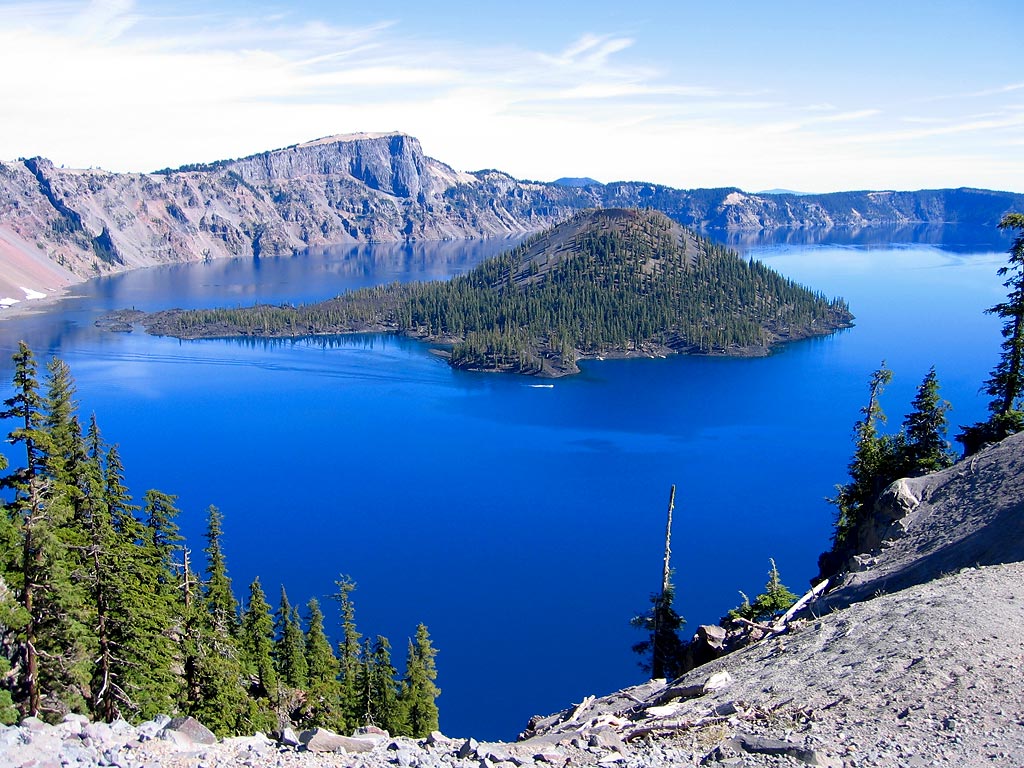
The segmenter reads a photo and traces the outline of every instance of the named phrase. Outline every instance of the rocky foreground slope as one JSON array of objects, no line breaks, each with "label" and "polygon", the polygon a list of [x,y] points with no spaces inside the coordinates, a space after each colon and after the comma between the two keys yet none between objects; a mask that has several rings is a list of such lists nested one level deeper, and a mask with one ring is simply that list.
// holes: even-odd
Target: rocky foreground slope
[{"label": "rocky foreground slope", "polygon": [[417,139],[400,133],[333,136],[243,158],[145,174],[63,169],[40,157],[0,163],[0,297],[18,298],[53,291],[88,278],[142,266],[215,258],[284,255],[309,247],[355,242],[454,239],[519,234],[549,227],[585,207],[656,208],[683,224],[697,228],[760,229],[959,222],[994,226],[1006,211],[1024,209],[1024,195],[969,189],[904,192],[857,192],[820,195],[755,195],[734,188],[683,190],[642,182],[588,183],[578,186],[521,181],[494,169],[465,174],[425,155]]},{"label": "rocky foreground slope", "polygon": [[347,738],[317,730],[273,740],[262,735],[217,742],[196,722],[157,720],[137,726],[92,724],[74,716],[54,727],[33,720],[0,731],[0,764],[26,768],[56,768],[61,765],[184,768],[239,766],[485,768],[492,766],[670,766],[703,765],[760,766],[1000,766],[1019,768],[1024,762],[1024,516],[1024,434],[1019,434],[941,473],[904,482],[899,519],[891,507],[878,518],[886,525],[874,552],[862,560],[863,568],[783,630],[671,681],[657,680],[577,704],[551,716],[533,718],[516,744],[490,744],[435,734],[424,740],[393,739],[372,730]]}]

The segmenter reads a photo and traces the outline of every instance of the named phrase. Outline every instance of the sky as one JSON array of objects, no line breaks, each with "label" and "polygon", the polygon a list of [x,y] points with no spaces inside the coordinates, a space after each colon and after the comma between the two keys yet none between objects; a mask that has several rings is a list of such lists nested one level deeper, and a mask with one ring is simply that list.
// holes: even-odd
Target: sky
[{"label": "sky", "polygon": [[485,0],[267,3],[226,0],[159,2],[128,0],[0,2],[0,160],[41,155],[63,166],[139,172],[236,157],[330,135],[366,131],[402,131],[419,139],[426,153],[462,171],[497,168],[525,180],[587,175],[600,181],[643,180],[684,188],[736,186],[749,191],[780,188],[808,192],[967,186],[1024,192],[1024,58],[1019,43],[1019,0],[796,1],[527,0],[493,5]]}]

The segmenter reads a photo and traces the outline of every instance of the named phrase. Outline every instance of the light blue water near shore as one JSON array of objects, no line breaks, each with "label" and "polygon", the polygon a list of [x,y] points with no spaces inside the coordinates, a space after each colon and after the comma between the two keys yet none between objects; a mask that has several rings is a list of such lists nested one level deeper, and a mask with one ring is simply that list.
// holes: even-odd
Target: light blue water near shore
[{"label": "light blue water near shore", "polygon": [[154,269],[90,283],[46,314],[0,321],[0,376],[10,380],[9,356],[20,337],[29,341],[41,361],[56,353],[72,365],[84,414],[95,411],[107,440],[119,443],[136,498],[151,486],[179,495],[182,528],[199,558],[207,505],[224,511],[228,566],[239,596],[257,574],[274,603],[283,582],[294,604],[329,594],[339,573],[350,574],[359,585],[355,597],[360,631],[390,636],[399,662],[418,621],[427,623],[437,646],[443,731],[455,735],[512,739],[531,716],[641,680],[630,645],[641,638],[627,624],[659,584],[665,507],[670,484],[679,485],[673,554],[680,609],[691,631],[762,588],[773,556],[790,588],[802,592],[829,537],[832,512],[824,499],[844,477],[853,423],[865,398],[867,377],[884,357],[896,375],[882,403],[897,426],[920,380],[934,363],[957,425],[982,418],[986,401],[977,391],[998,355],[998,323],[981,312],[1003,296],[996,272],[1009,243],[989,233],[953,230],[931,235],[896,233],[786,243],[784,237],[747,239],[736,244],[788,276],[849,301],[857,326],[828,338],[800,342],[764,359],[678,358],[583,363],[580,376],[554,381],[453,371],[422,344],[383,335],[279,342],[182,341],[98,332],[91,323],[104,308],[150,308],[319,300],[351,287],[399,279],[430,279],[460,272],[503,245],[485,242],[363,247],[283,259],[222,262]]}]

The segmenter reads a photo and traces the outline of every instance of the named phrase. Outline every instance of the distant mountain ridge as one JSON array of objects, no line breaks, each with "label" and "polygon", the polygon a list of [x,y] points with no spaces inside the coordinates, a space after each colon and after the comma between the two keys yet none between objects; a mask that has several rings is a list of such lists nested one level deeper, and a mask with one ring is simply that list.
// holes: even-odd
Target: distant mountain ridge
[{"label": "distant mountain ridge", "polygon": [[417,139],[400,132],[333,136],[245,157],[145,174],[63,169],[42,158],[0,163],[0,296],[24,290],[47,292],[91,277],[143,266],[232,256],[259,257],[291,254],[305,248],[356,242],[452,239],[505,236],[542,230],[582,209],[596,207],[655,208],[683,224],[700,229],[746,230],[962,222],[993,225],[1009,210],[1024,210],[1024,195],[973,189],[833,193],[824,195],[752,195],[735,188],[684,190],[637,181],[578,186],[519,180],[497,169],[464,173],[425,155]]}]

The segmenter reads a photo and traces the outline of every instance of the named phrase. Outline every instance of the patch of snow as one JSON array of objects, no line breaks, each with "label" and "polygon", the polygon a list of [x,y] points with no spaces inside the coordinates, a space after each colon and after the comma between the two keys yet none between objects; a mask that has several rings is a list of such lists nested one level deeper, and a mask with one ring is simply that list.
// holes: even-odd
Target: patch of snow
[{"label": "patch of snow", "polygon": [[20,302],[20,300],[15,298],[8,297],[0,298],[0,307],[8,308]]},{"label": "patch of snow", "polygon": [[36,300],[46,298],[47,295],[29,288],[21,287],[21,289],[25,294],[25,300]]}]

